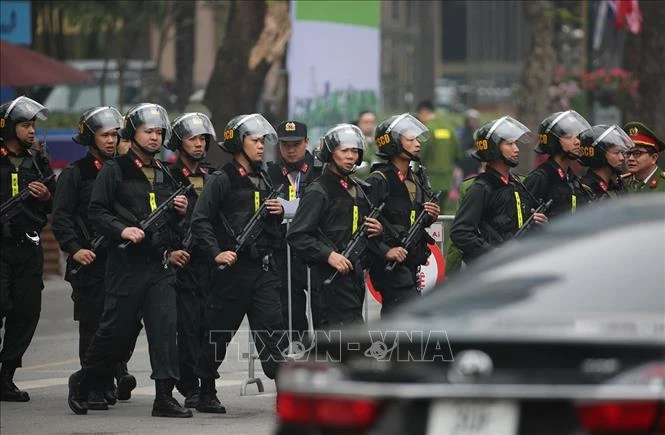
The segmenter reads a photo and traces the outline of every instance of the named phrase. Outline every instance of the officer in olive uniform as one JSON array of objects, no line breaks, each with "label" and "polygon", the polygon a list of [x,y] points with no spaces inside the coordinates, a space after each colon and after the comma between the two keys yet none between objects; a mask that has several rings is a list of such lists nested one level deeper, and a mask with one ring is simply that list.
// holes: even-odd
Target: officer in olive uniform
[{"label": "officer in olive uniform", "polygon": [[[177,183],[165,166],[154,158],[170,135],[170,127],[166,111],[159,104],[143,103],[131,108],[126,115],[123,135],[131,140],[132,144],[128,153],[105,164],[99,174],[93,188],[89,210],[90,220],[95,223],[96,230],[108,238],[107,291],[102,319],[84,357],[81,370],[70,376],[68,404],[76,414],[87,414],[87,392],[110,374],[118,355],[125,355],[133,343],[137,316],[142,315],[147,333],[152,371],[151,378],[155,380],[156,392],[152,415],[163,417],[192,417],[191,411],[182,407],[172,396],[172,390],[179,377],[177,346],[177,323],[175,285],[175,273],[169,266],[182,267],[189,259],[189,254],[180,248],[181,243],[176,230],[187,210],[188,201],[184,195],[175,196],[172,210],[167,211],[166,222],[159,228],[145,231],[137,225],[177,190]],[[120,246],[126,242],[131,243],[124,249]]]},{"label": "officer in olive uniform", "polygon": [[[387,118],[377,127],[375,141],[378,148],[377,156],[388,162],[373,165],[372,171],[366,181],[372,186],[370,195],[372,203],[377,204],[382,202],[386,204],[381,214],[381,220],[384,230],[382,249],[383,256],[376,257],[370,267],[370,276],[373,284],[382,297],[382,316],[399,305],[419,295],[417,281],[417,274],[420,266],[426,263],[430,253],[427,242],[434,242],[424,229],[418,242],[408,250],[399,243],[424,208],[429,215],[426,227],[435,222],[440,210],[439,205],[430,201],[431,193],[427,191],[427,182],[412,172],[409,165],[412,160],[418,161],[422,142],[429,138],[430,132],[424,125],[410,114],[406,113]],[[390,271],[386,271],[386,264],[394,261],[398,263],[396,267]]]},{"label": "officer in olive uniform", "polygon": [[216,143],[216,133],[209,118],[203,113],[187,113],[172,121],[172,135],[166,146],[177,154],[177,159],[169,168],[172,175],[180,183],[194,187],[188,194],[188,214],[183,230],[183,248],[189,252],[191,257],[187,265],[176,271],[176,296],[178,316],[178,352],[180,367],[180,380],[175,385],[185,398],[184,406],[188,408],[195,408],[198,403],[199,393],[199,380],[194,373],[195,366],[199,356],[204,332],[203,320],[205,299],[210,284],[209,279],[212,272],[212,263],[202,248],[194,243],[190,225],[192,213],[197,200],[202,191],[209,169],[204,160],[211,143]]},{"label": "officer in olive uniform", "polygon": [[538,133],[539,142],[535,149],[538,154],[548,154],[549,158],[541,164],[526,177],[524,184],[536,199],[546,202],[551,199],[552,203],[547,214],[550,219],[562,215],[570,214],[575,212],[579,201],[588,202],[589,198],[582,187],[578,177],[570,170],[570,161],[579,159],[581,153],[579,134],[591,127],[583,117],[573,110],[552,113],[540,123]]},{"label": "officer in olive uniform", "polygon": [[[382,253],[373,239],[382,233],[383,229],[378,219],[364,218],[370,213],[371,207],[364,189],[370,186],[363,187],[350,175],[362,161],[365,139],[359,127],[349,124],[340,124],[327,131],[322,140],[316,157],[326,164],[322,175],[306,190],[287,234],[287,240],[295,254],[312,267],[312,279],[321,295],[312,299],[321,301],[320,317],[314,320],[315,327],[323,329],[336,329],[353,322],[362,322],[362,309],[365,292],[363,270],[369,258],[369,251],[354,263],[341,254],[356,231],[367,221],[369,238],[368,249],[373,249],[378,256]],[[323,282],[336,271],[338,275],[326,286]]]},{"label": "officer in olive uniform", "polygon": [[[307,149],[309,141],[307,135],[307,128],[305,124],[295,121],[285,121],[278,125],[276,130],[279,142],[279,156],[276,161],[268,163],[267,171],[274,186],[284,185],[279,197],[288,201],[298,201],[306,187],[319,177],[322,171],[322,165]],[[287,226],[282,224],[282,235],[280,239],[280,248],[276,250],[274,256],[281,279],[280,295],[284,322],[293,332],[296,339],[302,338],[304,333],[308,330],[308,324],[306,316],[306,292],[308,288],[307,273],[307,266],[295,255],[291,255],[290,264],[291,322],[289,326],[289,283],[287,257],[286,236]]]},{"label": "officer in olive uniform", "polygon": [[[55,197],[52,227],[56,238],[62,250],[69,254],[65,276],[72,286],[72,299],[74,303],[74,320],[79,321],[79,356],[81,363],[92,337],[98,328],[104,305],[105,293],[105,273],[107,257],[106,245],[100,246],[96,251],[92,251],[90,243],[96,235],[92,230],[93,226],[88,215],[88,208],[94,182],[99,172],[106,162],[112,160],[115,155],[118,142],[118,130],[122,127],[123,117],[114,107],[99,107],[90,108],[81,115],[78,128],[79,134],[72,139],[77,143],[88,148],[88,152],[84,157],[63,170],[59,176],[57,189]],[[89,409],[104,409],[117,402],[112,378],[105,383],[104,395],[97,389],[91,389],[88,399]],[[116,371],[121,399],[128,399],[132,389],[136,386],[136,379],[126,372],[126,361],[118,364]],[[137,324],[137,333],[141,325]]]},{"label": "officer in olive uniform", "polygon": [[[522,183],[509,170],[519,164],[519,149],[529,145],[531,137],[529,129],[518,121],[508,116],[491,121],[478,129],[475,134],[475,157],[487,163],[486,171],[476,177],[463,198],[451,228],[451,239],[462,253],[464,262],[468,263],[511,238],[529,217],[533,209],[537,207],[536,201],[529,193]],[[547,222],[547,217],[541,213],[535,213],[534,222],[541,224]]]},{"label": "officer in olive uniform", "polygon": [[[215,379],[219,377],[218,369],[226,354],[226,349],[246,314],[253,332],[264,372],[270,379],[275,379],[283,347],[280,332],[284,331],[279,293],[281,282],[272,257],[275,248],[279,246],[280,226],[284,211],[279,199],[266,199],[273,187],[266,172],[261,167],[264,147],[277,145],[277,133],[262,115],[254,113],[235,117],[225,127],[223,141],[220,146],[224,151],[233,155],[233,160],[208,177],[203,191],[196,204],[192,220],[192,230],[196,241],[205,250],[207,258],[218,266],[214,271],[205,309],[205,341],[194,373],[202,380],[197,411],[211,413],[226,413],[225,409],[216,396]],[[268,213],[263,220],[263,229],[256,233],[255,239],[235,252],[236,238],[264,202]]]},{"label": "officer in olive uniform", "polygon": [[[464,154],[458,145],[457,139],[454,131],[441,120],[436,114],[435,109],[431,102],[425,101],[419,104],[417,108],[417,118],[428,128],[432,135],[423,145],[421,155],[422,164],[426,166],[433,190],[440,190],[448,192],[452,191],[452,186],[461,182],[463,178],[463,172],[458,166],[459,162],[464,159]],[[442,205],[447,198],[441,198]]]},{"label": "officer in olive uniform", "polygon": [[629,192],[641,193],[656,192],[661,192],[665,191],[665,172],[657,166],[658,157],[659,153],[665,150],[665,142],[656,136],[654,132],[640,122],[629,122],[622,128],[632,140],[634,147],[626,152],[626,160],[628,172],[624,176]]},{"label": "officer in olive uniform", "polygon": [[13,381],[16,369],[21,366],[22,358],[32,339],[40,317],[43,264],[43,253],[39,235],[45,225],[52,205],[51,196],[55,189],[54,180],[45,184],[41,181],[53,174],[45,151],[35,139],[35,123],[37,119],[46,119],[48,112],[45,107],[29,98],[22,96],[0,106],[0,203],[4,204],[27,188],[29,195],[13,212],[3,213],[1,227],[2,235],[0,273],[0,327],[4,326],[4,339],[0,352],[0,401],[25,402],[30,400],[27,392],[19,390]]},{"label": "officer in olive uniform", "polygon": [[625,154],[633,147],[633,143],[626,133],[619,126],[596,125],[580,134],[581,146],[580,162],[589,168],[581,180],[582,186],[590,198],[592,202],[610,198],[615,199],[628,191],[621,175],[625,170]]}]

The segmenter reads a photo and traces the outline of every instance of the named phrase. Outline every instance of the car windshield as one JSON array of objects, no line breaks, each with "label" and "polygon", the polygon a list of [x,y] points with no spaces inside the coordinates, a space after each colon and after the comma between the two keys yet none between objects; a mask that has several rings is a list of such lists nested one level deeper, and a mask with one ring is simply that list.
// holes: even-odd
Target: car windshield
[{"label": "car windshield", "polygon": [[573,241],[539,251],[533,249],[528,256],[520,256],[516,261],[507,261],[497,267],[462,275],[454,281],[403,310],[417,316],[439,316],[443,318],[465,318],[489,315],[527,317],[635,313],[662,315],[665,311],[665,273],[663,269],[665,262],[665,228],[662,219],[628,227],[619,227],[602,233],[602,237],[582,236]]},{"label": "car windshield", "polygon": [[105,101],[102,105],[100,90],[100,86],[93,84],[81,84],[63,85],[55,86],[44,102],[44,105],[49,108],[52,112],[58,112],[77,113],[82,112],[92,107],[104,105],[116,107],[123,109],[131,105],[139,103],[139,88],[125,85],[123,100],[123,104],[119,106],[119,85],[116,83],[105,84]]}]

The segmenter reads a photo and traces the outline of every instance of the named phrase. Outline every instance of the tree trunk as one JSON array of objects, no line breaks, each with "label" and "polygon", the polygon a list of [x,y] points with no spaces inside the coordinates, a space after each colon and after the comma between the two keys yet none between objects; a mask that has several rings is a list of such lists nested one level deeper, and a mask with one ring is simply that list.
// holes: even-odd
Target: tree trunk
[{"label": "tree trunk", "polygon": [[665,137],[665,79],[665,66],[663,62],[663,55],[665,48],[665,3],[656,1],[644,1],[639,3],[643,18],[643,23],[641,33],[637,35],[628,32],[624,54],[624,64],[626,69],[635,73],[639,81],[638,94],[634,103],[626,109],[624,121],[641,121],[650,128],[660,137]]},{"label": "tree trunk", "polygon": [[176,85],[175,87],[177,100],[177,107],[179,111],[184,111],[190,96],[193,90],[193,71],[195,48],[195,42],[194,23],[196,11],[196,3],[177,7],[174,18],[176,25],[175,33],[176,41],[175,39]]},{"label": "tree trunk", "polygon": [[221,46],[218,51],[214,68],[205,92],[204,103],[210,110],[215,125],[223,126],[233,117],[239,114],[255,112],[262,94],[264,80],[271,64],[282,57],[290,36],[290,26],[287,1],[248,1],[233,0],[230,5],[228,25]]},{"label": "tree trunk", "polygon": [[[538,126],[542,119],[548,115],[549,97],[548,89],[552,81],[553,73],[556,61],[556,54],[553,44],[555,32],[553,6],[550,0],[536,0],[523,3],[526,19],[530,23],[531,45],[523,67],[516,96],[516,113],[517,119],[527,126],[536,136]],[[520,164],[517,172],[528,172],[533,166],[534,157],[533,146],[528,149],[521,150]]]}]

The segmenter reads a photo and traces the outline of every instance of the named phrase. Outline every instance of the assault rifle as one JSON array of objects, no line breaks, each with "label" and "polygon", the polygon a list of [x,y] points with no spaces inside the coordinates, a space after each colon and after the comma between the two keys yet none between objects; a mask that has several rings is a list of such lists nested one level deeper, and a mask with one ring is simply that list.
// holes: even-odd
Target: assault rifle
[{"label": "assault rifle", "polygon": [[[102,235],[97,235],[90,243],[90,247],[89,249],[94,252],[96,252],[99,247],[104,243],[105,239],[106,238]],[[70,272],[72,275],[76,275],[84,266],[84,265],[80,263],[76,263],[76,265],[72,268]],[[72,257],[72,261],[74,261],[73,259]]]},{"label": "assault rifle", "polygon": [[[423,209],[416,218],[413,224],[401,240],[399,245],[408,251],[412,248],[415,243],[422,237],[422,231],[424,231],[425,226],[425,222],[429,215],[425,209]],[[440,191],[430,197],[429,202],[438,203],[440,197],[443,191]],[[395,260],[386,265],[385,270],[390,271],[394,270],[398,263]]]},{"label": "assault rifle", "polygon": [[[164,218],[165,214],[173,208],[173,203],[176,197],[180,195],[186,195],[194,186],[190,184],[186,186],[181,185],[178,189],[161,204],[149,215],[138,223],[138,227],[147,232],[149,230],[163,226],[167,222]],[[119,244],[118,248],[123,249],[127,248],[132,243],[129,239]]]},{"label": "assault rifle", "polygon": [[521,238],[532,226],[534,222],[534,217],[536,213],[547,213],[554,199],[551,199],[546,202],[541,202],[539,206],[535,210],[519,230],[515,233],[513,237],[517,239]]},{"label": "assault rifle", "polygon": [[[366,240],[368,232],[368,224],[366,219],[359,229],[355,233],[347,244],[341,255],[353,262],[362,255],[366,247]],[[385,202],[381,202],[380,204],[372,208],[369,214],[366,218],[378,218],[385,205]],[[324,282],[325,285],[329,285],[337,275],[339,271],[334,271]]]},{"label": "assault rifle", "polygon": [[[2,224],[6,224],[13,218],[18,215],[21,211],[20,205],[31,196],[28,186],[17,194],[5,202],[0,207],[0,220]],[[56,174],[52,174],[36,181],[46,184],[53,180]]]},{"label": "assault rifle", "polygon": [[[276,199],[283,188],[285,184],[281,183],[277,188],[273,188],[264,200],[261,205],[241,231],[239,235],[235,236],[227,220],[223,219],[226,229],[235,240],[235,244],[233,248],[233,252],[237,253],[246,245],[255,241],[261,233],[264,220],[269,213],[267,207],[266,200]],[[218,266],[219,271],[227,268],[229,264],[222,264]]]}]

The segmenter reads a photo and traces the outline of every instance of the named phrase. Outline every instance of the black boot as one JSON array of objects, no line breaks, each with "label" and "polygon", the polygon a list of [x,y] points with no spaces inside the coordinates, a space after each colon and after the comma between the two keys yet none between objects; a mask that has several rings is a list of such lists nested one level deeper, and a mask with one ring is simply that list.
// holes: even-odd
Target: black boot
[{"label": "black boot", "polygon": [[13,380],[16,369],[16,367],[7,365],[7,363],[3,363],[0,372],[0,401],[17,402],[26,402],[30,400],[28,393],[19,389],[14,383]]},{"label": "black boot", "polygon": [[118,400],[129,400],[131,397],[131,391],[135,388],[137,384],[136,380],[134,376],[128,373],[127,366],[125,362],[121,362],[116,365],[116,371],[115,375],[117,382],[117,388],[116,395]]},{"label": "black boot", "polygon": [[185,380],[181,379],[176,383],[176,387],[182,396],[185,397],[184,406],[187,408],[194,408],[197,406],[199,399],[199,382],[198,378],[196,378]]},{"label": "black boot", "polygon": [[226,413],[226,409],[220,402],[216,395],[215,383],[215,379],[201,379],[201,385],[199,397],[199,401],[196,407],[197,411],[207,413],[218,413],[222,414]]},{"label": "black boot", "polygon": [[111,376],[104,382],[103,389],[103,394],[106,401],[108,405],[115,405],[117,401],[117,393],[113,377]]},{"label": "black boot", "polygon": [[69,388],[68,399],[68,405],[73,412],[78,415],[87,414],[88,409],[88,405],[89,377],[87,373],[81,370],[72,374],[69,378],[68,384]]},{"label": "black boot", "polygon": [[156,389],[156,396],[154,402],[152,413],[152,416],[159,417],[164,417],[187,418],[193,416],[191,410],[181,407],[177,400],[171,395],[175,384],[175,380],[171,379],[155,379]]},{"label": "black boot", "polygon": [[89,390],[88,395],[88,410],[108,410],[108,404],[104,396],[103,391],[99,387],[95,386]]}]

